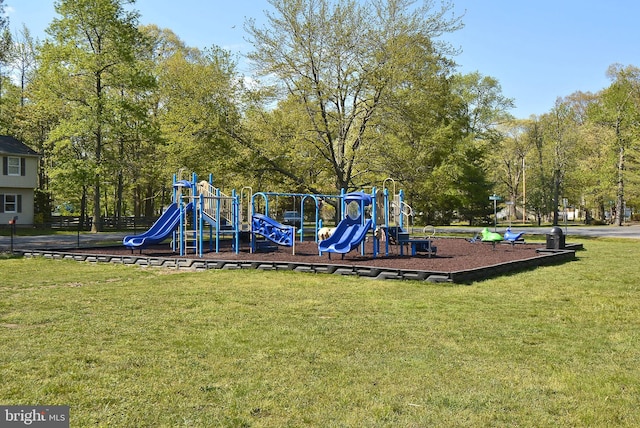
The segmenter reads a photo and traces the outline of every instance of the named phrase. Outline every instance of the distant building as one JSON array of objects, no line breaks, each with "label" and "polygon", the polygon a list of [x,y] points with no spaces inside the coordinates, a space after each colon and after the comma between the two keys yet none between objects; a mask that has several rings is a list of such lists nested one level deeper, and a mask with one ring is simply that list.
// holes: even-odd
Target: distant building
[{"label": "distant building", "polygon": [[38,184],[37,182],[39,154],[20,141],[10,136],[0,136],[0,155],[2,162],[0,174],[0,224],[8,224],[13,218],[17,217],[16,224],[34,224],[34,191]]}]

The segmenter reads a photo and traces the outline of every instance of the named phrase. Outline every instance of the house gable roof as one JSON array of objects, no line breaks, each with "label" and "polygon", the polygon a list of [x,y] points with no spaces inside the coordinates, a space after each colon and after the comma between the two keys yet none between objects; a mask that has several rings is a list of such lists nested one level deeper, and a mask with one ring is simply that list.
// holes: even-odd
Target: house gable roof
[{"label": "house gable roof", "polygon": [[0,154],[12,155],[31,156],[39,156],[39,154],[20,141],[10,136],[0,135]]}]

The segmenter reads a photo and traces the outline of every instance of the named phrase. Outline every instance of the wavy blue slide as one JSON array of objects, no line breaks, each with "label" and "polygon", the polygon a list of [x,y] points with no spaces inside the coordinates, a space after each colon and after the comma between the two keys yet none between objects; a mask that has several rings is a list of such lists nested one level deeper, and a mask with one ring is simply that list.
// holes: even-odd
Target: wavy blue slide
[{"label": "wavy blue slide", "polygon": [[[135,248],[142,249],[154,244],[160,243],[166,239],[176,228],[180,220],[180,210],[177,203],[172,203],[167,209],[156,221],[148,231],[138,235],[125,236],[123,239],[123,245],[128,248],[134,249]],[[191,202],[185,206],[185,212],[190,212],[194,206]]]},{"label": "wavy blue slide", "polygon": [[364,226],[361,223],[359,218],[355,220],[348,218],[346,218],[339,223],[331,237],[326,240],[320,241],[318,245],[319,251],[324,252],[330,252],[344,254],[349,252],[360,244],[365,238],[367,233],[373,224],[371,219],[367,220]]}]

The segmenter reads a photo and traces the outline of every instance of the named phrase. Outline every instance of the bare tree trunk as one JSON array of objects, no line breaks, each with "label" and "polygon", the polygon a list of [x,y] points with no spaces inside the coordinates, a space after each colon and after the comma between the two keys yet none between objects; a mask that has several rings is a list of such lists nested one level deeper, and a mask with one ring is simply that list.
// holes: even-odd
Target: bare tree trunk
[{"label": "bare tree trunk", "polygon": [[625,151],[623,146],[621,144],[619,151],[618,167],[617,170],[618,174],[617,187],[616,210],[616,217],[614,220],[616,225],[622,226],[624,221],[624,179],[625,157]]},{"label": "bare tree trunk", "polygon": [[[102,145],[102,100],[101,98],[102,94],[101,77],[99,73],[96,73],[96,82],[97,108],[96,115],[97,123],[95,133],[95,160],[98,171],[101,165]],[[101,232],[101,224],[100,220],[101,216],[101,185],[101,176],[99,172],[96,172],[94,179],[94,190],[93,213],[92,232]]]},{"label": "bare tree trunk", "polygon": [[83,186],[81,200],[80,209],[79,228],[83,230],[85,227],[86,211],[87,191],[86,186]]},{"label": "bare tree trunk", "polygon": [[116,198],[115,205],[115,217],[119,227],[121,221],[123,208],[122,204],[123,198],[123,178],[122,171],[119,171],[117,179]]}]

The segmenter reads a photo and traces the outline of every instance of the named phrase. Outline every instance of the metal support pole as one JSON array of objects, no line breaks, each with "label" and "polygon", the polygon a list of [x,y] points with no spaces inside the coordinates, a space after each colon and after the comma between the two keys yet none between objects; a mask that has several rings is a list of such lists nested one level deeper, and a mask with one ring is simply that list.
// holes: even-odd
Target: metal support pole
[{"label": "metal support pole", "polygon": [[17,216],[11,219],[9,223],[11,227],[11,228],[10,251],[12,255],[14,251],[14,238],[16,231],[16,224],[17,220]]},{"label": "metal support pole", "polygon": [[489,200],[492,200],[494,205],[494,232],[497,232],[497,201],[501,199],[501,198],[494,193],[490,197],[489,195]]}]

